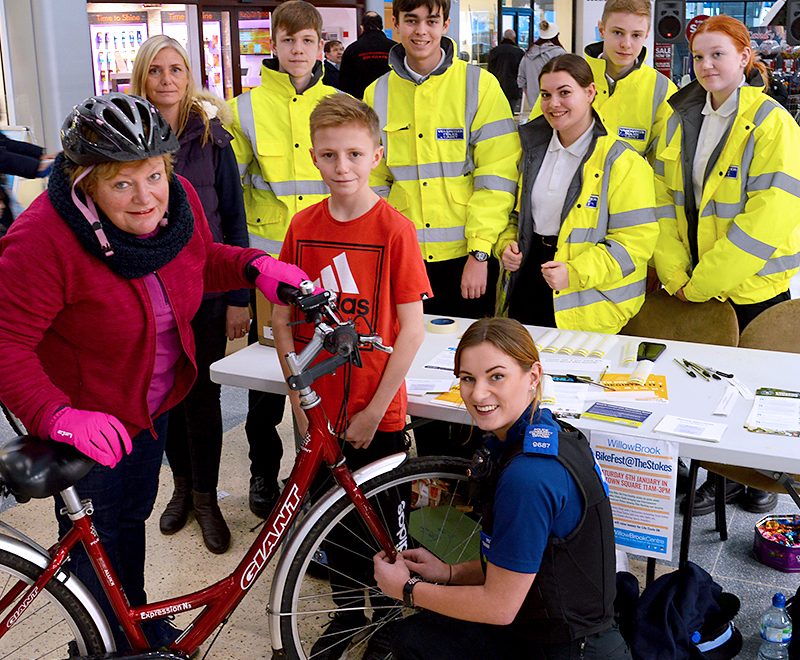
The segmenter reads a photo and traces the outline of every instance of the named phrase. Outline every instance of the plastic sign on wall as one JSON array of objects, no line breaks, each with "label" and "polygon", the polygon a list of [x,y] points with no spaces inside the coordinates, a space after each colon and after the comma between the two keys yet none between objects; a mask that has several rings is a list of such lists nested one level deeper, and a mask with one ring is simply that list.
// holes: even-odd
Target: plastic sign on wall
[{"label": "plastic sign on wall", "polygon": [[656,43],[654,49],[654,68],[668,78],[672,79],[672,70],[673,44],[669,43]]},{"label": "plastic sign on wall", "polygon": [[686,26],[685,33],[687,41],[691,41],[692,36],[699,26],[702,23],[710,17],[707,15],[699,15],[694,17],[688,21]]}]

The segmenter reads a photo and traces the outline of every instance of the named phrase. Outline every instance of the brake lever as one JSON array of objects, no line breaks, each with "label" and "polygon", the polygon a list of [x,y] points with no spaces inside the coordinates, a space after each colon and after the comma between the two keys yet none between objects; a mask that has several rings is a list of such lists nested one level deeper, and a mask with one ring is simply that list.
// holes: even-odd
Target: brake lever
[{"label": "brake lever", "polygon": [[383,344],[381,336],[377,335],[369,335],[365,336],[359,336],[359,342],[366,345],[370,345],[374,347],[378,350],[389,354],[393,354],[393,347],[389,346]]}]

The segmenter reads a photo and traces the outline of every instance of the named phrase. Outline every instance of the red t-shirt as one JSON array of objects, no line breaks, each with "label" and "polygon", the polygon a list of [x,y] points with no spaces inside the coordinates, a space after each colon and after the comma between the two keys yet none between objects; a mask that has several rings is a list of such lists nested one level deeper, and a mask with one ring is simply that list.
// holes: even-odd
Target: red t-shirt
[{"label": "red t-shirt", "polygon": [[[419,248],[413,223],[381,199],[364,215],[347,222],[337,221],[329,214],[327,199],[295,214],[283,243],[280,260],[298,265],[320,286],[336,292],[338,310],[344,320],[356,319],[356,330],[361,334],[369,334],[369,328],[381,336],[385,345],[393,345],[400,329],[395,306],[422,300],[431,296],[431,289]],[[370,402],[381,380],[389,355],[370,347],[361,347],[362,368],[352,368],[348,409],[348,418],[364,409]],[[322,397],[323,409],[334,424],[343,401],[345,368],[315,381],[313,388]],[[406,388],[402,384],[377,428],[382,431],[396,431],[404,428],[407,406]],[[292,327],[295,343],[303,345],[310,340],[314,328],[306,323]],[[292,321],[302,320],[297,310],[292,308]],[[324,350],[317,361],[331,356]]]}]

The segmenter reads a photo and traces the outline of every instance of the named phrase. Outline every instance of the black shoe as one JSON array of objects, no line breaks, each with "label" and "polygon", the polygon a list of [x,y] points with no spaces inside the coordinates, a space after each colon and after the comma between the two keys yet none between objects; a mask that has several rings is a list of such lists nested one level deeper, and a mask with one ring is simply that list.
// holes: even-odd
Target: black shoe
[{"label": "black shoe", "polygon": [[159,620],[144,622],[142,626],[144,632],[152,648],[162,648],[170,645],[181,635],[183,631],[177,628],[164,618]]},{"label": "black shoe", "polygon": [[184,527],[187,521],[189,514],[192,510],[192,484],[190,478],[182,477],[173,477],[174,483],[174,490],[171,498],[160,517],[159,526],[161,533],[165,535],[170,535],[175,533]]},{"label": "black shoe", "polygon": [[[694,517],[706,515],[715,511],[715,477],[710,477],[695,491],[695,498],[693,514]],[[737,499],[744,491],[744,486],[736,482],[730,480],[726,480],[726,487],[725,502],[730,503]],[[682,500],[680,507],[681,513],[685,513],[688,502],[688,496]]]},{"label": "black shoe", "polygon": [[355,637],[359,635],[369,624],[368,619],[362,614],[358,612],[336,612],[331,618],[330,622],[323,633],[313,645],[309,656],[317,660],[338,660],[344,653]]},{"label": "black shoe", "polygon": [[741,496],[738,501],[739,506],[746,511],[753,513],[764,513],[772,511],[776,508],[778,499],[777,493],[755,489],[748,486],[745,491]]},{"label": "black shoe", "polygon": [[251,476],[250,480],[249,501],[249,507],[252,513],[261,518],[266,519],[271,512],[278,498],[279,490],[275,484],[270,485],[266,479],[262,477]]},{"label": "black shoe", "polygon": [[204,544],[212,553],[219,554],[226,552],[230,545],[231,534],[219,508],[216,491],[209,493],[201,493],[193,491],[193,503],[196,519],[201,529]]}]

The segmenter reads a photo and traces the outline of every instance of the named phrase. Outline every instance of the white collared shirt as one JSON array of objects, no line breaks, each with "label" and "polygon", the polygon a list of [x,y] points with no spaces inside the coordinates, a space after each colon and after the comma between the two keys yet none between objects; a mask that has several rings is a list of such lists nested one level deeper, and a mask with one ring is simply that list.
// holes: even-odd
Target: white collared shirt
[{"label": "white collared shirt", "polygon": [[546,236],[558,236],[561,225],[561,216],[569,185],[588,150],[592,137],[594,120],[590,126],[570,147],[564,147],[559,140],[557,132],[553,132],[545,157],[532,188],[531,197],[531,207],[535,233]]},{"label": "white collared shirt", "polygon": [[[711,93],[707,92],[706,103],[702,110],[703,118],[693,163],[692,176],[695,203],[699,211],[703,189],[705,172],[712,153],[719,143],[722,137],[734,121],[739,99],[739,89],[736,89],[718,109],[714,110],[711,101]],[[744,75],[739,87],[745,84]]]},{"label": "white collared shirt", "polygon": [[420,74],[411,68],[407,56],[404,59],[404,65],[407,71],[417,84],[420,84],[429,78],[432,72],[438,70],[444,62],[446,55],[444,49],[440,48],[441,57],[439,62],[430,73],[424,75]]}]

